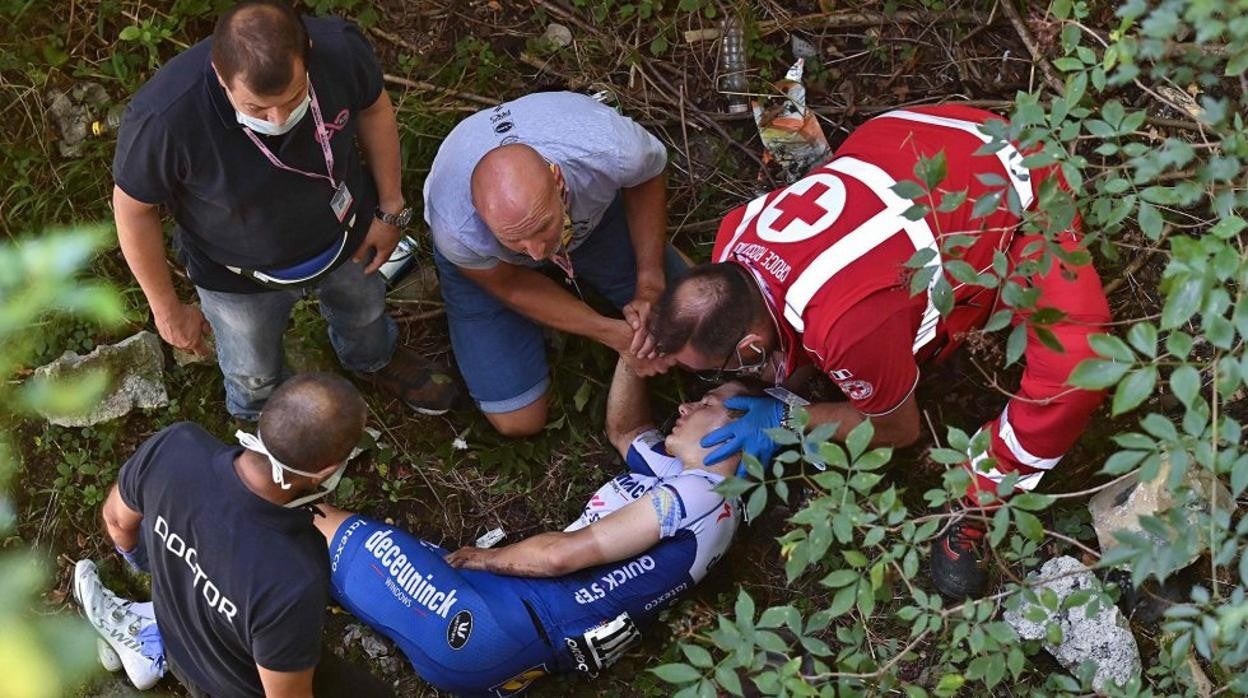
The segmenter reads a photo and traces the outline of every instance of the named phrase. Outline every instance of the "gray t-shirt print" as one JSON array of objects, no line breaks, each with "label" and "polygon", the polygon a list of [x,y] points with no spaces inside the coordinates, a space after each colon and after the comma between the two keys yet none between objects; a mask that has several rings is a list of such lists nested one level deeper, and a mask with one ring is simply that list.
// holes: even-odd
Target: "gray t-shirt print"
[{"label": "gray t-shirt print", "polygon": [[666,150],[661,142],[632,120],[587,96],[569,92],[546,92],[529,95],[474,114],[458,124],[441,144],[424,185],[425,218],[438,251],[458,267],[487,270],[501,261],[533,268],[541,263],[503,247],[476,213],[471,200],[470,180],[473,169],[485,153],[496,147],[513,143],[524,143],[561,168],[569,193],[569,205],[574,234],[569,250],[577,248],[596,227],[621,189],[636,186],[660,174],[666,166]]}]

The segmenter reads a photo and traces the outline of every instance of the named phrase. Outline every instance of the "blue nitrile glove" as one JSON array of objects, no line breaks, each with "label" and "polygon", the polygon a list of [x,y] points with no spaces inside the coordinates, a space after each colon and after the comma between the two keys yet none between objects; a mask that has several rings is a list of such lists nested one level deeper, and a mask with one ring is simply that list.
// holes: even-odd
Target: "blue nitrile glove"
[{"label": "blue nitrile glove", "polygon": [[[719,447],[704,459],[704,465],[713,465],[726,459],[739,452],[752,454],[766,467],[779,447],[766,435],[765,430],[780,427],[783,421],[785,409],[784,403],[769,396],[734,396],[723,403],[727,409],[746,412],[741,417],[703,437],[700,443],[703,448]],[[746,473],[744,459],[736,472],[738,477],[743,477]]]},{"label": "blue nitrile glove", "polygon": [[146,548],[141,538],[132,550],[126,551],[121,549],[120,546],[114,546],[116,551],[129,565],[135,572],[148,573],[149,569]]}]

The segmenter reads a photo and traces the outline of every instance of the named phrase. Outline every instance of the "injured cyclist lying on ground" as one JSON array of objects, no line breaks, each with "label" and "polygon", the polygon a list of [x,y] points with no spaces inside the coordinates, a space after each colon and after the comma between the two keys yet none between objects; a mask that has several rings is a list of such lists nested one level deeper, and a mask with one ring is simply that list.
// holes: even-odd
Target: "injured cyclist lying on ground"
[{"label": "injured cyclist lying on ground", "polygon": [[627,463],[628,471],[607,482],[590,498],[579,518],[563,531],[540,534],[498,549],[467,547],[452,552],[383,523],[326,506],[315,521],[330,545],[332,595],[344,608],[397,643],[422,678],[438,688],[459,695],[508,695],[522,690],[544,674],[577,671],[594,676],[640,640],[640,634],[662,611],[700,580],[727,549],[740,523],[740,505],[713,490],[738,467],[736,458],[709,467],[702,464],[707,450],[698,445],[702,437],[731,419],[722,401],[743,391],[739,383],[720,386],[695,403],[683,403],[671,433],[662,437],[649,418],[644,383],[620,362],[612,384],[608,410],[608,435]]},{"label": "injured cyclist lying on ground", "polygon": [[[316,504],[315,524],[327,541],[331,572],[331,592],[336,602],[400,646],[418,675],[438,689],[458,695],[507,696],[521,691],[545,674],[577,671],[593,677],[640,641],[641,634],[661,612],[701,580],[727,550],[742,519],[739,501],[721,496],[714,488],[738,468],[739,456],[706,467],[702,438],[734,417],[723,401],[745,392],[741,383],[729,383],[711,390],[697,402],[683,403],[669,435],[661,435],[650,416],[645,382],[619,362],[608,398],[607,434],[629,469],[603,485],[588,501],[579,517],[563,531],[543,533],[500,548],[465,547],[453,552],[384,523],[326,505]],[[103,638],[121,655],[132,679],[150,686],[164,672],[159,640],[132,651],[99,627]],[[98,589],[100,599],[115,599],[99,582],[89,561],[83,588]],[[152,663],[151,652],[161,667],[140,678],[130,669]],[[131,624],[158,639],[153,618]],[[117,598],[113,606],[129,607],[129,602]]]}]

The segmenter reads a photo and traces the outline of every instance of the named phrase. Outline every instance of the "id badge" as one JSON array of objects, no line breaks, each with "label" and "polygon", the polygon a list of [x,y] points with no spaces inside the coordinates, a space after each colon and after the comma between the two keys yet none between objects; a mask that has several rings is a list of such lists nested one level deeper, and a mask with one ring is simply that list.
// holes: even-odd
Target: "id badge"
[{"label": "id badge", "polygon": [[795,394],[781,386],[773,386],[765,389],[764,392],[768,395],[791,407],[804,407],[810,405],[809,401]]},{"label": "id badge", "polygon": [[340,223],[344,222],[349,211],[353,203],[353,198],[344,181],[335,191],[331,201],[331,208]]}]

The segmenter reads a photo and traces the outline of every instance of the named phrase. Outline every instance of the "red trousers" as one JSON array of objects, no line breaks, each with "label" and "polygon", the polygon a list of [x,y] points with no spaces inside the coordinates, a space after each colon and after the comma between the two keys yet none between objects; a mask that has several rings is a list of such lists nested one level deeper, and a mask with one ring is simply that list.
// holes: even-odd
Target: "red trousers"
[{"label": "red trousers", "polygon": [[[1048,274],[1027,277],[1026,283],[1041,291],[1035,308],[1053,308],[1065,314],[1062,319],[1047,327],[1065,350],[1058,352],[1041,342],[1034,328],[1029,326],[1024,356],[1025,368],[1019,389],[998,417],[980,428],[992,435],[987,453],[973,458],[966,466],[973,474],[969,495],[973,503],[984,503],[977,494],[984,491],[997,493],[997,485],[1010,473],[1019,473],[1016,489],[1032,490],[1044,473],[1054,468],[1084,432],[1091,416],[1103,399],[1105,392],[1076,389],[1066,383],[1079,361],[1097,356],[1088,343],[1089,335],[1105,332],[1111,315],[1099,276],[1092,266],[1066,266],[1055,260]],[[1020,236],[1011,244],[1010,257],[1015,267],[1023,259],[1024,249],[1040,236]],[[1072,250],[1078,248],[1078,235],[1067,233],[1060,239],[1063,249]],[[1013,325],[1024,322],[1032,311],[1015,311]],[[1038,243],[1032,255],[1038,255],[1042,246]]]}]

